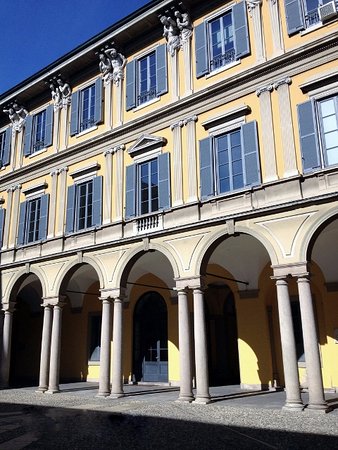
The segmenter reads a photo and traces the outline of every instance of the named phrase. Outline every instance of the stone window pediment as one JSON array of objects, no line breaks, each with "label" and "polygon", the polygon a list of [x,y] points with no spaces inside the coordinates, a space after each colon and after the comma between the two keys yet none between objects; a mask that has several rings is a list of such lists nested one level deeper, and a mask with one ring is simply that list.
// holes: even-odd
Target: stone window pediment
[{"label": "stone window pediment", "polygon": [[135,143],[134,145],[130,147],[127,151],[129,155],[135,159],[139,159],[152,154],[161,152],[162,147],[166,145],[167,141],[164,137],[159,137],[147,134],[143,134]]}]

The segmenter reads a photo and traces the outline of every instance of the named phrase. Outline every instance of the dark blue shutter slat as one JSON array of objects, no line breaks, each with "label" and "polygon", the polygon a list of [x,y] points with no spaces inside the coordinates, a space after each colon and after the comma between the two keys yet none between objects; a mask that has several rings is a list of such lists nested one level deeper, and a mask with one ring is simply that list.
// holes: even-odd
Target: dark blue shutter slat
[{"label": "dark blue shutter slat", "polygon": [[2,247],[3,239],[4,226],[5,220],[5,216],[6,210],[2,208],[0,208],[0,248]]},{"label": "dark blue shutter slat", "polygon": [[27,201],[25,201],[20,204],[19,220],[18,229],[18,234],[17,241],[18,245],[24,245],[25,241],[25,235],[26,217]]},{"label": "dark blue shutter slat", "polygon": [[130,218],[136,216],[136,164],[131,165],[126,167],[126,218]]},{"label": "dark blue shutter slat", "polygon": [[136,106],[136,62],[137,61],[133,60],[126,65],[126,111],[130,110]]},{"label": "dark blue shutter slat", "polygon": [[67,197],[67,201],[66,222],[66,233],[69,233],[74,232],[75,207],[76,193],[76,185],[73,185],[68,187]]},{"label": "dark blue shutter slat", "polygon": [[45,147],[51,146],[52,145],[53,137],[53,127],[54,111],[54,107],[53,105],[49,105],[46,110],[46,119],[45,138]]},{"label": "dark blue shutter slat", "polygon": [[49,200],[50,197],[49,194],[41,195],[40,212],[39,231],[38,235],[38,239],[41,240],[45,240],[47,237],[48,220]]},{"label": "dark blue shutter slat", "polygon": [[287,30],[289,35],[291,35],[305,28],[304,20],[302,10],[301,4],[301,0],[285,0],[284,2],[285,6],[287,26]]},{"label": "dark blue shutter slat", "polygon": [[200,163],[200,179],[201,199],[204,199],[210,196],[214,196],[214,187],[213,164],[212,141],[213,140],[209,137],[199,141]]},{"label": "dark blue shutter slat", "polygon": [[170,209],[170,153],[165,153],[158,156],[158,166],[159,188],[158,192],[159,198],[159,209]]},{"label": "dark blue shutter slat", "polygon": [[195,28],[195,46],[196,68],[196,75],[198,79],[209,72],[208,56],[207,49],[207,44],[206,31],[207,23],[202,23]]},{"label": "dark blue shutter slat", "polygon": [[260,173],[259,150],[257,128],[257,121],[253,121],[242,125],[241,129],[242,135],[243,155],[245,175],[245,185],[248,186],[260,183],[261,180]]},{"label": "dark blue shutter slat", "polygon": [[161,95],[168,92],[167,69],[167,48],[165,44],[156,47],[156,73],[157,95]]},{"label": "dark blue shutter slat", "polygon": [[93,178],[93,226],[100,226],[102,223],[102,192],[103,178],[102,176],[98,176]]},{"label": "dark blue shutter slat", "polygon": [[4,146],[2,159],[1,164],[1,166],[5,166],[10,164],[11,143],[12,135],[12,127],[10,127],[6,129],[5,136],[5,141]]},{"label": "dark blue shutter slat", "polygon": [[31,147],[32,149],[31,142],[32,133],[33,117],[29,114],[26,118],[25,128],[24,133],[24,141],[23,152],[24,156],[29,156],[31,153]]},{"label": "dark blue shutter slat", "polygon": [[70,134],[71,136],[76,135],[79,131],[79,91],[76,92],[72,94],[71,107],[71,115],[70,130]]},{"label": "dark blue shutter slat", "polygon": [[315,108],[314,102],[310,101],[297,105],[298,113],[298,118],[300,138],[303,166],[304,172],[320,167],[320,157],[316,124],[315,111],[314,106]]},{"label": "dark blue shutter slat", "polygon": [[95,101],[94,120],[95,124],[99,124],[103,121],[102,108],[103,110],[102,106],[103,96],[102,98],[103,92],[103,87],[102,78],[100,77],[96,79],[95,84]]},{"label": "dark blue shutter slat", "polygon": [[234,29],[235,44],[236,58],[240,58],[250,54],[250,45],[248,25],[246,7],[246,1],[241,1],[243,2],[238,3],[233,6],[232,10]]}]

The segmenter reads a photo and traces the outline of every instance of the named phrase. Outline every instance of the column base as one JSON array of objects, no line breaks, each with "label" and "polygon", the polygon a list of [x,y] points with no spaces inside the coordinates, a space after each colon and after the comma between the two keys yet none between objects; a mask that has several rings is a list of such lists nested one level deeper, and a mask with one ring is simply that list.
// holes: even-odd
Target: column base
[{"label": "column base", "polygon": [[309,404],[305,407],[304,411],[312,413],[327,413],[332,411],[332,407],[331,407],[325,403],[321,403],[323,404]]},{"label": "column base", "polygon": [[47,387],[41,387],[39,386],[37,390],[34,391],[37,393],[42,393],[42,394],[46,392],[48,389]]},{"label": "column base", "polygon": [[125,396],[125,393],[121,392],[123,393],[111,393],[109,397],[109,398],[116,399],[121,398]]},{"label": "column base", "polygon": [[45,391],[45,394],[55,394],[60,393],[60,390],[56,388],[54,389],[49,389]]},{"label": "column base", "polygon": [[282,410],[291,411],[296,411],[300,412],[304,410],[304,405],[303,403],[295,402],[289,402],[291,403],[286,403],[282,408]]},{"label": "column base", "polygon": [[175,400],[175,402],[186,402],[190,403],[194,401],[194,396],[192,395],[186,395],[182,394],[184,395],[180,395],[178,399]]},{"label": "column base", "polygon": [[100,392],[95,396],[99,398],[104,398],[109,397],[111,393],[109,392],[111,391],[106,391],[108,392]]},{"label": "column base", "polygon": [[211,403],[211,401],[210,397],[196,397],[194,401],[193,400],[193,404],[198,404],[205,405]]}]

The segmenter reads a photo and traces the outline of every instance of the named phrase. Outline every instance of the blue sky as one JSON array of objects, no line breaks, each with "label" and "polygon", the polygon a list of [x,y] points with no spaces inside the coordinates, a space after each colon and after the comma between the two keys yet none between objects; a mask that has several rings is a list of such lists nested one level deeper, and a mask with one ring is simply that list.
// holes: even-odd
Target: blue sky
[{"label": "blue sky", "polygon": [[114,23],[149,2],[151,0],[0,0],[0,94],[6,91],[27,78]]}]

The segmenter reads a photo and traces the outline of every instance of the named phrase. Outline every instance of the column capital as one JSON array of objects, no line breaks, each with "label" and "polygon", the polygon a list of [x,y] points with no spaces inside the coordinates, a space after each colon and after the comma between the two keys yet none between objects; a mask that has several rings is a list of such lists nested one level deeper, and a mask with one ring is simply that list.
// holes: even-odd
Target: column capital
[{"label": "column capital", "polygon": [[59,174],[63,173],[67,173],[69,170],[70,169],[66,166],[64,167],[59,169]]},{"label": "column capital", "polygon": [[121,288],[101,289],[100,291],[100,295],[99,299],[102,301],[106,300],[115,301],[115,299],[119,299],[123,301],[125,299],[126,295],[126,288],[120,287]]},{"label": "column capital", "polygon": [[43,297],[42,299],[43,303],[41,305],[42,307],[46,307],[50,306],[51,307],[56,306],[63,307],[66,303],[66,296],[64,295],[57,295],[59,296]]},{"label": "column capital", "polygon": [[8,302],[6,303],[2,303],[2,311],[5,313],[13,313],[15,308],[16,302]]},{"label": "column capital", "polygon": [[51,177],[57,176],[60,172],[60,171],[59,169],[55,169],[51,171],[50,174]]},{"label": "column capital", "polygon": [[310,276],[311,276],[309,272],[306,272],[295,275],[297,283],[308,282],[310,282]]},{"label": "column capital", "polygon": [[193,115],[193,116],[187,118],[183,120],[183,123],[185,127],[188,123],[192,122],[196,122],[198,121],[198,117],[197,115]]},{"label": "column capital", "polygon": [[262,0],[248,0],[246,1],[248,9],[248,10],[251,16],[253,11],[258,5],[260,7],[262,4]]},{"label": "column capital", "polygon": [[106,158],[109,155],[113,155],[113,154],[118,152],[119,151],[124,151],[126,147],[125,144],[121,144],[116,146],[115,146],[105,151],[103,154]]},{"label": "column capital", "polygon": [[171,125],[171,127],[170,127],[172,131],[177,128],[182,128],[184,124],[184,123],[182,120],[178,122]]},{"label": "column capital", "polygon": [[269,92],[269,93],[273,91],[273,84],[269,84],[269,85],[261,87],[256,90],[256,93],[257,97],[260,97],[261,94],[265,92]]},{"label": "column capital", "polygon": [[197,277],[177,278],[173,279],[176,283],[176,285],[175,290],[180,291],[180,290],[189,289],[199,289],[203,290],[204,282],[204,277],[200,276],[195,276]]},{"label": "column capital", "polygon": [[308,273],[308,262],[304,261],[305,262],[301,262],[290,264],[272,265],[271,267],[273,270],[273,277],[270,278],[272,279],[282,278],[293,277],[297,277],[302,275]]},{"label": "column capital", "polygon": [[279,87],[283,85],[289,85],[293,82],[292,81],[291,77],[286,77],[286,78],[276,81],[278,82],[273,83],[273,89],[278,90]]}]

